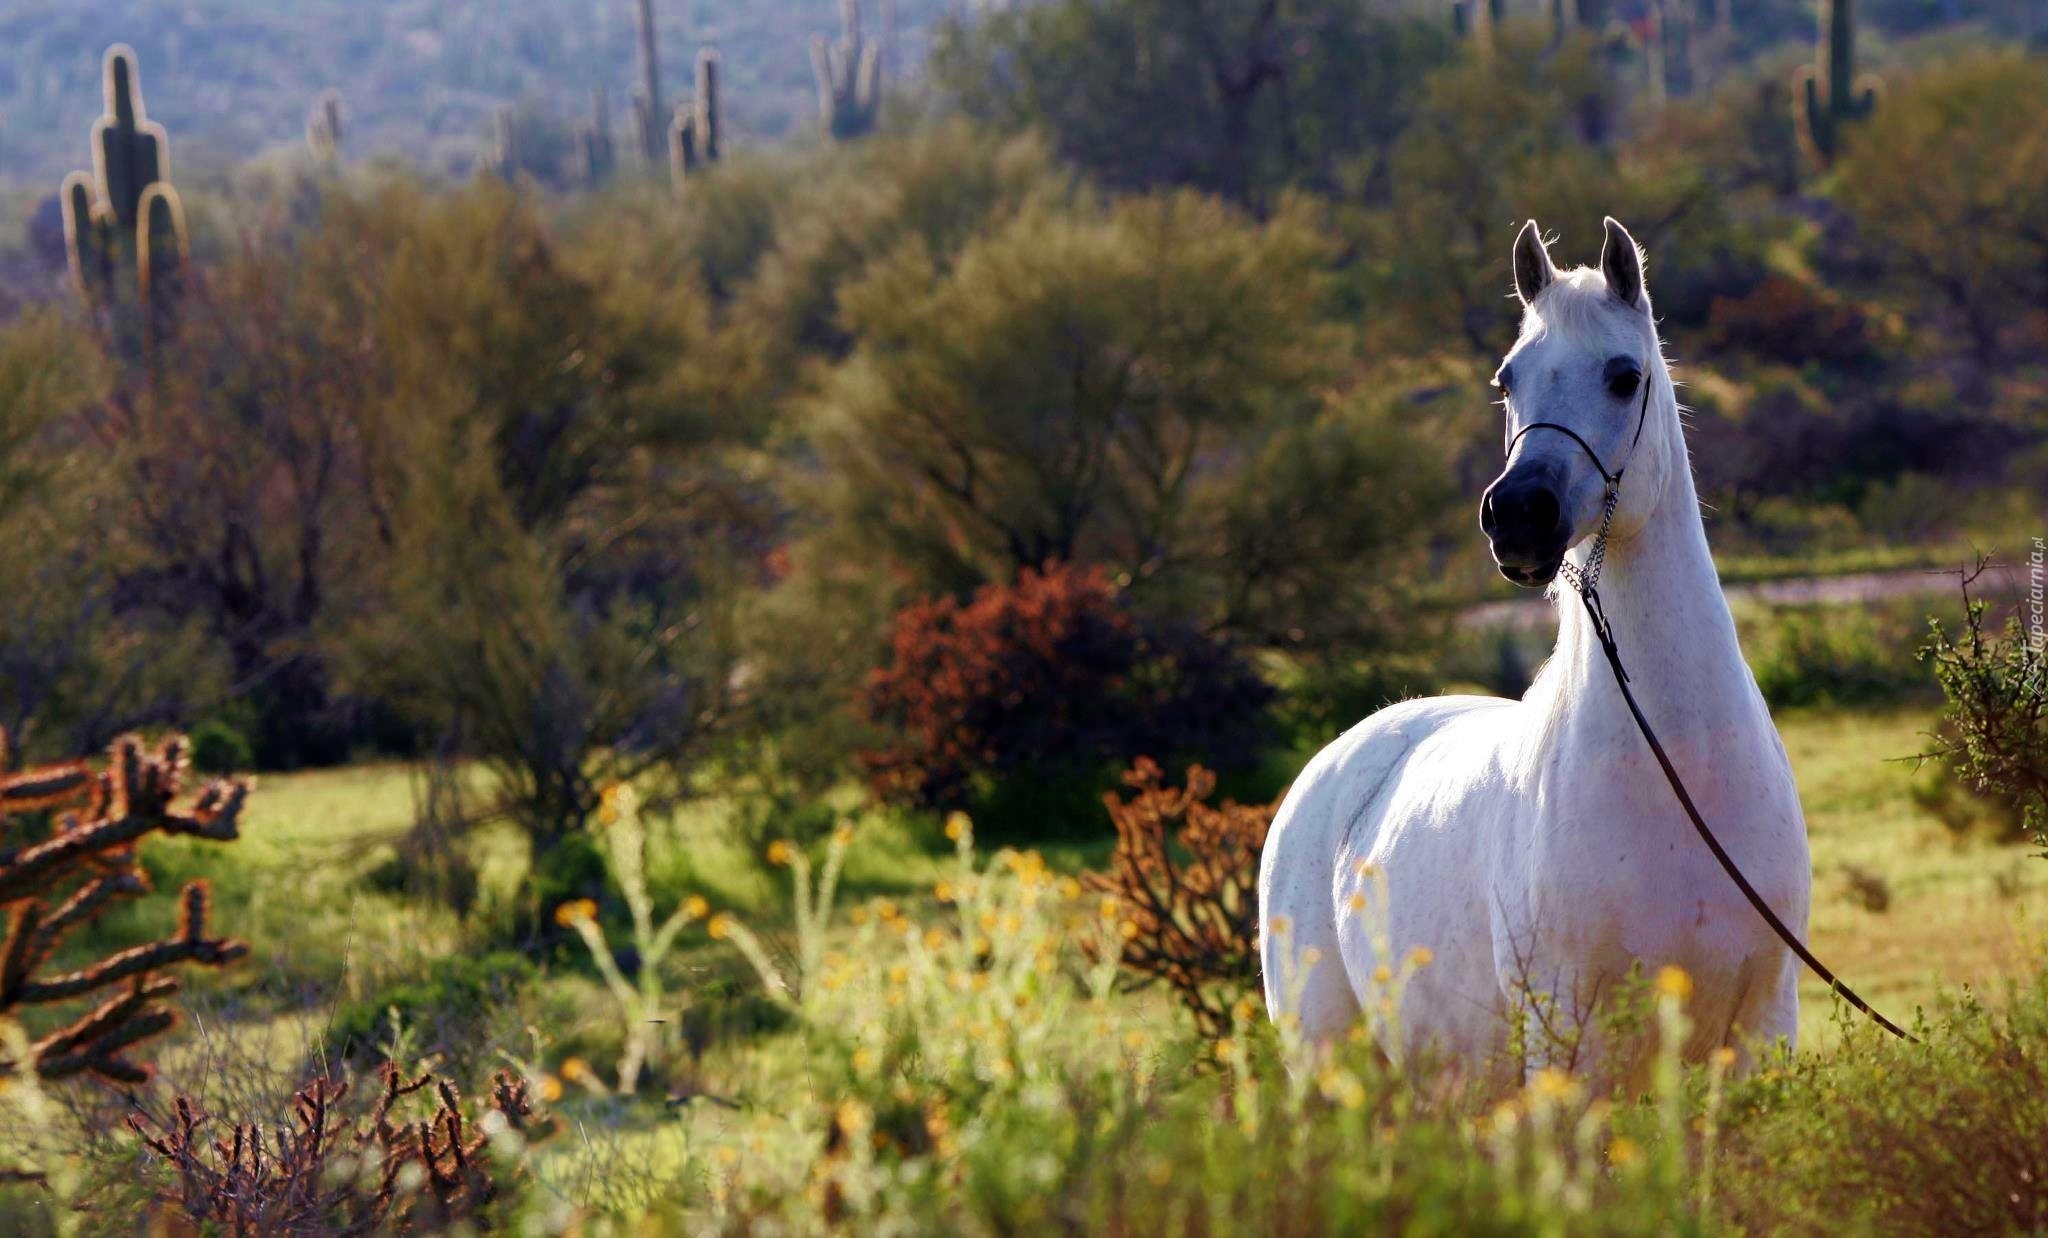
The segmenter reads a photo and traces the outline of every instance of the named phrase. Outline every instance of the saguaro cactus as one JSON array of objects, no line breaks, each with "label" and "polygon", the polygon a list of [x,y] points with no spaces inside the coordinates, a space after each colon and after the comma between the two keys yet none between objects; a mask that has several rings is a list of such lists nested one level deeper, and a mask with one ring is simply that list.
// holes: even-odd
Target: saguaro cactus
[{"label": "saguaro cactus", "polygon": [[593,187],[598,186],[609,180],[617,163],[612,135],[607,92],[602,86],[592,91],[592,114],[589,123],[578,131],[577,138],[585,181]]},{"label": "saguaro cactus", "polygon": [[105,305],[111,297],[114,274],[114,257],[118,247],[116,229],[110,208],[96,196],[93,178],[85,172],[73,172],[64,179],[60,193],[63,221],[70,271],[74,284],[82,299],[92,306]]},{"label": "saguaro cactus", "polygon": [[666,134],[663,119],[666,115],[660,79],[657,33],[651,0],[638,0],[638,32],[642,72],[642,86],[634,101],[637,133],[643,156],[651,167],[661,162]]},{"label": "saguaro cactus", "polygon": [[1856,78],[1854,63],[1855,39],[1854,0],[1829,0],[1827,21],[1815,66],[1802,66],[1794,82],[1802,139],[1817,163],[1824,167],[1831,165],[1838,152],[1845,125],[1867,118],[1875,108],[1878,84],[1874,77]]},{"label": "saguaro cactus", "polygon": [[144,324],[148,342],[155,344],[171,330],[189,256],[182,204],[171,185],[159,183],[146,188],[139,210],[136,241],[137,257],[138,299],[144,313]]},{"label": "saguaro cactus", "polygon": [[134,228],[143,192],[150,184],[171,179],[168,136],[163,127],[147,119],[135,56],[131,48],[117,43],[105,53],[103,84],[106,111],[93,127],[94,156],[101,195],[110,205],[121,228]]},{"label": "saguaro cactus", "polygon": [[819,93],[821,131],[828,139],[847,140],[863,136],[874,128],[879,111],[881,92],[881,45],[863,36],[859,0],[841,0],[842,37],[834,44],[821,35],[813,36],[811,52]]},{"label": "saguaro cactus", "polygon": [[[169,136],[163,127],[147,119],[134,51],[117,43],[106,52],[103,74],[105,113],[92,125],[93,175],[75,171],[62,182],[61,198],[71,274],[82,298],[95,310],[114,311],[119,272],[125,266],[134,271],[139,302],[146,302],[142,342],[146,345],[165,334],[188,251],[183,209],[170,178]],[[119,317],[109,319],[112,336],[126,345],[136,335]]]},{"label": "saguaro cactus", "polygon": [[340,96],[330,89],[322,94],[309,113],[306,130],[308,148],[315,158],[325,164],[339,160],[344,131]]},{"label": "saguaro cactus", "polygon": [[718,95],[719,56],[715,50],[706,47],[699,52],[694,97],[689,104],[678,104],[668,131],[668,148],[672,183],[678,194],[682,191],[688,174],[704,164],[716,161],[720,156],[723,144],[721,112]]}]

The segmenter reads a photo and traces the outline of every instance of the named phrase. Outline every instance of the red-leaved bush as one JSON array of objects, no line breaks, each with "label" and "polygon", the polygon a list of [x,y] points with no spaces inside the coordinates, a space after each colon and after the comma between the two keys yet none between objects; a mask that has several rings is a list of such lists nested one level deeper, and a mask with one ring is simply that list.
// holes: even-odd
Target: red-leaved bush
[{"label": "red-leaved bush", "polygon": [[1129,610],[1103,568],[1050,563],[1041,570],[1024,569],[1013,584],[983,586],[968,603],[942,597],[908,606],[895,619],[892,661],[871,674],[862,703],[867,716],[893,733],[890,745],[861,755],[878,795],[891,801],[941,807],[964,803],[989,780],[1109,769],[1135,754],[1200,755],[1212,766],[1229,766],[1250,756],[1272,691],[1229,646],[1196,633],[1149,624]]}]

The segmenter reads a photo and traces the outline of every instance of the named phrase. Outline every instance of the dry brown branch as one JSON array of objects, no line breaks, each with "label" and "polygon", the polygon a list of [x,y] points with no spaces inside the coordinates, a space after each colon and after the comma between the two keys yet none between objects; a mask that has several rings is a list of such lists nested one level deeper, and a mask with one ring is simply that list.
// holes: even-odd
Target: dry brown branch
[{"label": "dry brown branch", "polygon": [[[138,737],[125,736],[110,746],[106,768],[96,774],[82,762],[47,766],[0,778],[0,830],[26,826],[31,840],[0,848],[0,911],[5,917],[5,937],[0,939],[0,1019],[24,1024],[27,1010],[107,994],[98,1005],[32,1043],[27,1064],[44,1081],[86,1074],[121,1084],[136,1085],[149,1079],[149,1068],[128,1056],[137,1045],[173,1027],[177,1016],[167,1002],[179,984],[166,970],[185,962],[220,967],[247,953],[244,943],[207,936],[208,890],[202,881],[184,887],[175,935],[108,955],[87,966],[46,974],[69,934],[99,916],[117,900],[138,897],[151,889],[138,858],[138,842],[152,832],[232,841],[247,791],[246,782],[216,782],[203,787],[188,809],[175,809],[188,767],[184,740],[171,738],[152,752]],[[0,1079],[23,1065],[0,1057]]]}]

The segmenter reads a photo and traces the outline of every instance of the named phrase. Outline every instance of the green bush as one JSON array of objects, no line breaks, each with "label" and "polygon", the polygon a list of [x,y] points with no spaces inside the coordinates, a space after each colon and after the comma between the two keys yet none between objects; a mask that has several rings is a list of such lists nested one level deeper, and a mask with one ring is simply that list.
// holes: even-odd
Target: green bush
[{"label": "green bush", "polygon": [[1919,630],[1918,606],[1891,608],[1844,605],[1787,607],[1762,613],[1744,625],[1743,648],[1765,700],[1774,707],[1825,705],[1881,705],[1918,697],[1931,697],[1932,689],[1914,654]]},{"label": "green bush", "polygon": [[328,1059],[365,1064],[381,1059],[401,1027],[414,1057],[437,1049],[452,1056],[468,1058],[485,1038],[482,1030],[492,1013],[538,979],[534,967],[518,954],[495,951],[481,956],[457,954],[434,961],[420,978],[400,983],[340,1008],[322,1037],[322,1047]]},{"label": "green bush", "polygon": [[222,775],[250,770],[254,762],[253,749],[241,732],[225,722],[209,721],[197,725],[190,734],[190,758],[194,767],[202,773]]},{"label": "green bush", "polygon": [[1968,993],[1921,1030],[1923,1044],[1901,1044],[1864,1022],[1845,1025],[1843,1046],[1826,1056],[1802,1055],[1786,1068],[1768,1070],[1733,1089],[1725,1121],[1727,1180],[1719,1194],[1745,1232],[1827,1234],[1868,1232],[1894,1234],[2039,1233],[2048,1225],[2048,1190],[2043,1190],[2040,1150],[2048,1144],[2048,986],[2038,980],[1996,1011]]}]

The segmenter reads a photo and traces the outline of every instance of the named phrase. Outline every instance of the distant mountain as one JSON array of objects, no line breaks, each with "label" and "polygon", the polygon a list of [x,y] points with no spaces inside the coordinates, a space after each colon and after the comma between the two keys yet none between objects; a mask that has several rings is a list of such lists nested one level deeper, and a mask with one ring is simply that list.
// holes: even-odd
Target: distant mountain
[{"label": "distant mountain", "polygon": [[[0,186],[55,185],[66,171],[88,165],[88,127],[100,111],[99,64],[106,45],[123,41],[137,48],[149,114],[169,126],[179,161],[228,162],[302,140],[308,111],[323,90],[336,89],[345,101],[345,149],[352,159],[393,152],[431,169],[461,172],[475,162],[497,108],[524,101],[578,120],[589,114],[591,90],[606,87],[616,135],[629,133],[630,100],[637,83],[636,0],[6,0],[0,7]],[[698,45],[717,46],[725,69],[724,98],[731,135],[740,143],[782,139],[816,123],[809,38],[840,32],[838,0],[655,0],[666,95],[672,99],[688,89]],[[898,67],[920,64],[932,27],[949,0],[895,0]],[[882,33],[884,0],[863,0],[864,29],[872,36]]]}]

